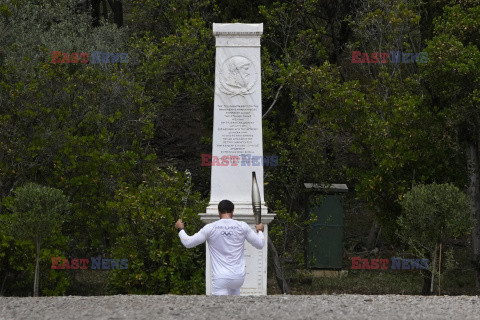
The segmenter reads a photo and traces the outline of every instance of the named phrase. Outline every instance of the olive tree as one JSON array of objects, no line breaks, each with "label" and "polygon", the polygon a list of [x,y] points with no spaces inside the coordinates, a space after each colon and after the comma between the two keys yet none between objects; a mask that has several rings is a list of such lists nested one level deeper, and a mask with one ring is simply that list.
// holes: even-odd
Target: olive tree
[{"label": "olive tree", "polygon": [[39,276],[40,251],[47,238],[53,233],[59,230],[69,207],[69,203],[67,198],[61,190],[33,183],[29,183],[24,186],[17,188],[14,192],[14,197],[4,201],[6,208],[11,211],[11,214],[4,215],[3,219],[2,228],[17,240],[31,240],[35,246],[36,252],[36,261],[34,283],[34,296],[38,296]]},{"label": "olive tree", "polygon": [[[410,249],[420,256],[426,256],[433,257],[433,263],[431,266],[431,283],[430,292],[433,291],[433,284],[436,254],[439,247],[448,238],[457,238],[468,234],[471,230],[474,224],[473,215],[470,209],[469,202],[469,198],[455,186],[449,183],[443,184],[438,184],[435,183],[427,185],[417,185],[404,195],[400,203],[403,209],[402,213],[397,220],[398,226],[397,234],[403,242],[409,245]],[[426,293],[428,282],[424,281],[424,293]]]}]

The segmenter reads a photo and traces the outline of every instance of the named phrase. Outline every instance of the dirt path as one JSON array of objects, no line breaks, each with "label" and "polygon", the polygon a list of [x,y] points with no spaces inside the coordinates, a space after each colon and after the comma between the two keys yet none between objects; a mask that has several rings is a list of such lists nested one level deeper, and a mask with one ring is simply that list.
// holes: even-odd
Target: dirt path
[{"label": "dirt path", "polygon": [[151,296],[127,295],[88,297],[79,296],[27,298],[0,297],[0,319],[89,319],[207,319],[211,320],[230,319],[385,319],[480,319],[480,298],[476,296],[447,296],[435,297],[392,295],[343,295],[291,296],[276,295],[259,297],[253,296],[231,297],[196,296],[177,296],[173,295]]}]

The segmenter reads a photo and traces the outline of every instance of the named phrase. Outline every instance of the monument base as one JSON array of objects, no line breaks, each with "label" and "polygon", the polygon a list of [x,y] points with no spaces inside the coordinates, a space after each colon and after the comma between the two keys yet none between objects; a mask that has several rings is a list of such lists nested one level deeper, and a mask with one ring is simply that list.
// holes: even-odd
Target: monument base
[{"label": "monument base", "polygon": [[[274,214],[262,214],[262,222],[264,225],[265,244],[263,249],[256,249],[246,241],[245,244],[245,254],[246,274],[245,281],[241,289],[241,295],[267,295],[267,269],[268,247],[268,224],[273,220],[276,215]],[[206,280],[206,294],[211,296],[212,273],[208,243],[206,245],[206,272],[205,276]],[[237,212],[237,204],[235,207],[233,219],[246,222],[255,231],[255,219],[252,213],[251,203],[250,206],[250,214]],[[218,210],[215,214],[207,213],[199,214],[201,221],[207,224],[219,220]],[[266,207],[262,205],[262,211],[267,212]],[[207,207],[207,212],[213,211],[213,207],[210,211]]]}]

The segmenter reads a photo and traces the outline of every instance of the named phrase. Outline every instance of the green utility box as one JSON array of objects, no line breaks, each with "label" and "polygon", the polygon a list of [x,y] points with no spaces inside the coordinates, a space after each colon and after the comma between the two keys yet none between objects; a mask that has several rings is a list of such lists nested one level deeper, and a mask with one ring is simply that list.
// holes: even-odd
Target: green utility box
[{"label": "green utility box", "polygon": [[343,247],[343,198],[341,193],[348,191],[346,185],[337,184],[328,186],[315,184],[304,184],[308,189],[310,185],[312,190],[325,193],[322,204],[311,206],[310,212],[316,219],[308,231],[307,237],[308,241],[307,252],[307,266],[310,268],[323,269],[342,269]]}]

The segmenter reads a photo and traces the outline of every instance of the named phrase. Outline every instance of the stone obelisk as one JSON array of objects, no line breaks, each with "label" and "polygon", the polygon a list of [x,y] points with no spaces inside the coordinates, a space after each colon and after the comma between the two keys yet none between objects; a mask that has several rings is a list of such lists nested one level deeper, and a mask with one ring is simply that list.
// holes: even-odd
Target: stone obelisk
[{"label": "stone obelisk", "polygon": [[[267,208],[264,203],[263,176],[262,115],[261,87],[260,38],[263,32],[263,24],[221,24],[213,23],[213,30],[216,40],[215,90],[214,103],[214,118],[211,167],[211,188],[210,201],[205,213],[200,215],[202,221],[208,223],[218,220],[218,203],[224,199],[231,200],[235,206],[233,219],[244,221],[254,229],[254,217],[252,203],[252,171],[256,172],[262,203],[262,221],[265,227],[266,244],[262,250],[256,249],[247,242],[245,244],[246,278],[241,290],[241,295],[265,295],[267,290],[267,249],[268,225],[274,218],[275,214],[267,214]],[[211,295],[211,282],[212,278],[209,251],[207,242],[206,269],[206,293]]]}]

